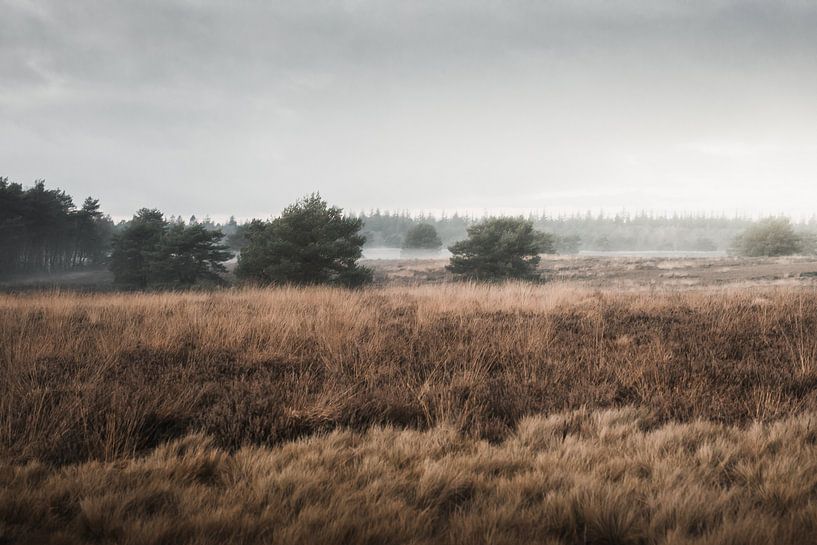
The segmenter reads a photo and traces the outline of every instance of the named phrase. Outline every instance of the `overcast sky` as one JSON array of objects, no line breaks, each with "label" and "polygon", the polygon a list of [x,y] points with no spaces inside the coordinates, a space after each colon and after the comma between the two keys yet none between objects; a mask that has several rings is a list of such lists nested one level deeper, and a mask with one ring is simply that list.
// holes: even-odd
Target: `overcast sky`
[{"label": "overcast sky", "polygon": [[318,190],[332,202],[349,209],[569,210],[585,208],[817,213],[817,1],[641,0],[490,0],[206,1],[0,0],[0,174],[27,185],[40,177],[81,199],[90,194],[101,198],[105,210],[120,218],[143,206],[159,207],[169,214],[268,216],[299,196]]}]

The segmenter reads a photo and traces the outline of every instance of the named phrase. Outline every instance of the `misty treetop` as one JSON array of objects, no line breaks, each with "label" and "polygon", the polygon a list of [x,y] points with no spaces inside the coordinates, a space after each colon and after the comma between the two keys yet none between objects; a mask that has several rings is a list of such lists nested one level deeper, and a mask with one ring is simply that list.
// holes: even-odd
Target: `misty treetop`
[{"label": "misty treetop", "polygon": [[407,249],[429,249],[433,250],[442,248],[442,242],[434,226],[426,223],[420,223],[409,229],[404,239],[402,248]]},{"label": "misty treetop", "polygon": [[733,249],[735,253],[749,257],[794,255],[802,252],[806,243],[813,239],[799,235],[795,232],[788,218],[767,218],[751,225],[735,239]]},{"label": "misty treetop", "polygon": [[403,246],[407,234],[415,225],[426,224],[433,226],[443,244],[450,244],[465,237],[467,227],[478,220],[469,216],[456,214],[449,216],[445,215],[438,217],[422,214],[414,216],[407,212],[397,212],[376,210],[367,213],[363,212],[356,216],[363,221],[362,233],[366,238],[366,245],[373,247],[392,247],[399,248]]},{"label": "misty treetop", "polygon": [[32,187],[24,189],[21,184],[9,182],[8,178],[0,177],[0,277],[21,274],[60,272],[105,263],[114,223],[101,212],[99,201],[90,197],[85,200],[80,208],[76,207],[71,196],[59,189],[47,189],[43,180],[37,180]]},{"label": "misty treetop", "polygon": [[219,230],[209,230],[205,225],[198,223],[186,224],[179,220],[168,222],[159,210],[145,208],[138,211],[126,226],[114,236],[110,267],[116,284],[133,288],[160,287],[188,287],[201,282],[221,283],[221,273],[227,272],[223,263],[233,256],[221,242],[225,235]]},{"label": "misty treetop", "polygon": [[[624,212],[614,214],[584,213],[550,215],[543,212],[526,216],[537,230],[553,234],[557,252],[564,254],[576,253],[580,250],[607,251],[724,251],[730,248],[734,239],[755,221],[750,218],[698,213],[684,214],[659,214],[644,212],[632,214]],[[436,217],[422,214],[414,216],[408,213],[375,210],[357,215],[364,221],[363,232],[367,238],[366,246],[383,247],[402,247],[410,230],[421,223],[434,226],[445,246],[466,238],[468,227],[481,221],[483,217],[453,214]],[[798,234],[817,233],[817,217],[797,222],[793,227]]]},{"label": "misty treetop", "polygon": [[312,194],[287,207],[278,218],[268,221],[253,220],[244,231],[247,242],[240,254],[236,274],[242,279],[267,284],[331,284],[347,286],[358,286],[371,281],[372,272],[356,263],[361,256],[365,237],[360,233],[363,223],[359,218],[344,216],[341,208],[330,206],[317,194]]}]

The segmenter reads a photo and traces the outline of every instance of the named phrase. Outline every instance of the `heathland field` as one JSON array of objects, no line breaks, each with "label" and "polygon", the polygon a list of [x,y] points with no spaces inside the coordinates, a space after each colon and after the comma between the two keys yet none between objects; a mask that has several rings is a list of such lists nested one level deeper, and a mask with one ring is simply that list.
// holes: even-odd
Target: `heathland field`
[{"label": "heathland field", "polygon": [[0,296],[0,543],[735,543],[817,543],[817,291],[808,286],[612,291],[555,283],[537,286],[448,284],[349,291],[325,288],[242,289],[202,293],[122,294],[32,293]]}]

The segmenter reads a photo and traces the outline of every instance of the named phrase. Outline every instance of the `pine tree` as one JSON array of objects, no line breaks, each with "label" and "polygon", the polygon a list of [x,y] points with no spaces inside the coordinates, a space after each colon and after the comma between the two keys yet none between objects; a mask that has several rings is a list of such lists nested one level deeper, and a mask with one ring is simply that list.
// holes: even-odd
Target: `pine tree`
[{"label": "pine tree", "polygon": [[223,235],[220,230],[209,231],[203,224],[198,223],[187,225],[179,221],[168,223],[160,211],[153,209],[141,209],[114,240],[110,266],[117,284],[133,288],[160,287],[188,287],[202,281],[221,282],[219,274],[225,272],[224,262],[233,256],[221,242]]},{"label": "pine tree", "polygon": [[233,256],[221,242],[223,235],[220,230],[209,230],[202,224],[186,225],[177,223],[167,226],[156,251],[150,256],[151,264],[149,274],[149,284],[171,287],[188,287],[201,281],[222,282],[219,273],[227,272],[223,263]]},{"label": "pine tree", "polygon": [[416,225],[408,230],[403,243],[403,248],[410,249],[438,249],[442,247],[442,242],[434,226],[424,223]]},{"label": "pine tree", "polygon": [[363,221],[354,217],[344,217],[340,208],[330,206],[316,193],[287,207],[279,218],[266,222],[256,220],[245,227],[244,233],[248,242],[240,255],[237,273],[240,278],[265,283],[319,284],[323,283],[350,286],[358,286],[371,280],[371,271],[355,263],[361,256],[365,239],[360,233]]},{"label": "pine tree", "polygon": [[114,275],[115,283],[126,286],[138,288],[146,288],[151,280],[151,267],[153,256],[157,254],[167,224],[160,210],[143,208],[139,210],[123,231],[115,236],[113,242],[110,268]]},{"label": "pine tree", "polygon": [[540,261],[539,253],[554,253],[552,236],[534,230],[532,222],[524,219],[506,218],[492,218],[467,228],[468,238],[453,245],[449,249],[453,254],[447,269],[459,277],[466,279],[494,281],[508,279],[538,279],[537,266]]}]

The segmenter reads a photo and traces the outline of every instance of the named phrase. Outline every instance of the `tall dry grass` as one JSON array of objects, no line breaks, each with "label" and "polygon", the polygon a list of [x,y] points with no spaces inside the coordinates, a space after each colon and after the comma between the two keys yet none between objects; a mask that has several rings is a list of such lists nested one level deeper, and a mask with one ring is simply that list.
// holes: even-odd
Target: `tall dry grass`
[{"label": "tall dry grass", "polygon": [[732,424],[774,419],[797,412],[817,410],[817,295],[814,291],[756,290],[626,294],[596,292],[563,286],[506,285],[502,286],[451,285],[352,292],[325,288],[292,288],[173,294],[54,294],[0,295],[0,457],[18,463],[36,459],[48,464],[120,460],[190,433],[206,433],[221,448],[236,449],[246,445],[269,445],[341,427],[362,431],[376,424],[423,430],[444,424],[470,437],[501,441],[527,416],[582,408],[643,407],[661,422],[706,419]]},{"label": "tall dry grass", "polygon": [[232,453],[218,448],[201,434],[179,439],[142,456],[118,462],[93,462],[56,468],[34,463],[23,466],[0,465],[0,541],[24,544],[123,543],[135,545],[182,544],[502,544],[666,544],[805,545],[817,543],[817,415],[806,415],[742,428],[699,421],[659,426],[646,412],[633,409],[603,410],[524,418],[504,442],[495,444],[464,436],[448,425],[421,432],[375,427],[362,434],[344,430],[270,447],[245,447]]}]

